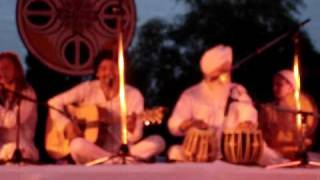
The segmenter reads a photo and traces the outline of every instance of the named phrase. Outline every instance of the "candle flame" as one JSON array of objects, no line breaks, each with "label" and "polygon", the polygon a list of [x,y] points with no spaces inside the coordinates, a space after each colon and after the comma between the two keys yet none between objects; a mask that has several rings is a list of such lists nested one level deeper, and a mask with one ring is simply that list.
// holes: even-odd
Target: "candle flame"
[{"label": "candle flame", "polygon": [[[301,111],[300,91],[301,87],[300,75],[299,68],[299,58],[297,54],[295,54],[294,57],[294,64],[293,68],[294,76],[295,83],[294,94],[296,109],[297,111]],[[302,117],[301,113],[297,113],[299,114],[296,114],[296,118],[297,128],[300,130],[302,123]]]},{"label": "candle flame", "polygon": [[121,113],[120,111],[121,123],[121,134],[122,144],[127,144],[127,111],[125,93],[125,80],[124,61],[124,57],[123,42],[123,38],[122,33],[119,34],[118,55],[118,60],[119,78],[119,91],[120,103],[120,107]]}]

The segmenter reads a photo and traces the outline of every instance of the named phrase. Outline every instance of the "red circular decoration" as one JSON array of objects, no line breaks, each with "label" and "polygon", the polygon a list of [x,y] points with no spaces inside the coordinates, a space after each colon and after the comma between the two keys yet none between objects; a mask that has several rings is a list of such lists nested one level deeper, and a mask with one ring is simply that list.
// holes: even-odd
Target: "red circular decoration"
[{"label": "red circular decoration", "polygon": [[[108,49],[113,52],[117,46],[117,19],[118,15],[114,12],[114,8],[118,5],[119,0],[18,0],[17,7],[17,22],[20,35],[29,51],[39,59],[43,63],[49,67],[59,72],[71,75],[86,75],[92,73],[93,60],[98,51],[102,49]],[[134,0],[123,0],[122,8],[124,12],[122,24],[123,24],[125,47],[128,47],[131,42],[134,33],[136,22],[136,13]]]}]

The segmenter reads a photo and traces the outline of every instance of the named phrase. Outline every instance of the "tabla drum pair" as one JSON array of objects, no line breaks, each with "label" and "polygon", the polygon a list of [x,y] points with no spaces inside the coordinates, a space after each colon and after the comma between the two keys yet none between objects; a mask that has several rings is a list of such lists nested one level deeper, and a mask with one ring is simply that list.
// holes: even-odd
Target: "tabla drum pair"
[{"label": "tabla drum pair", "polygon": [[[251,129],[240,130],[224,130],[222,135],[221,144],[221,151],[224,159],[230,163],[241,164],[256,164],[260,157],[262,153],[263,147],[263,140],[261,131],[256,129],[250,130]],[[219,155],[219,151],[218,140],[215,131],[212,129],[202,130],[195,128],[191,128],[187,133],[182,146],[184,156],[186,161],[193,162],[209,162],[213,161],[217,159]]]}]

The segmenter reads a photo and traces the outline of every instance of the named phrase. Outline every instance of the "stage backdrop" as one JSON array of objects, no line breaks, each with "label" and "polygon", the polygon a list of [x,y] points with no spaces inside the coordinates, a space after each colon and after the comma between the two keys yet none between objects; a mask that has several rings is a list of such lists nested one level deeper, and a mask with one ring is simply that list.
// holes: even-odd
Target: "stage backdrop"
[{"label": "stage backdrop", "polygon": [[[73,75],[86,75],[92,73],[92,68],[93,60],[98,51],[103,48],[108,49],[111,53],[115,51],[117,43],[117,17],[119,17],[114,10],[119,3],[119,0],[18,0],[16,12],[18,29],[21,37],[28,50],[38,59],[50,68],[64,74]],[[132,39],[135,30],[136,20],[136,13],[134,0],[123,0],[121,4],[124,13],[122,22],[123,26],[125,46],[128,47]]]}]

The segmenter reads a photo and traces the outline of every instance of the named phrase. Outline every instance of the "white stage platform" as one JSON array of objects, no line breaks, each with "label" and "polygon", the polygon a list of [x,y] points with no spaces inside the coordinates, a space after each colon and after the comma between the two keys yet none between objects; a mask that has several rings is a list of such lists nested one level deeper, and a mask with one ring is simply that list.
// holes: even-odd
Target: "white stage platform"
[{"label": "white stage platform", "polygon": [[189,163],[167,164],[149,164],[127,165],[102,165],[90,167],[71,165],[49,165],[33,166],[35,165],[18,166],[14,165],[0,166],[0,179],[3,180],[15,179],[20,180],[96,180],[104,180],[108,179],[113,180],[185,180],[191,179],[198,180],[246,180],[250,179],[263,180],[320,180],[320,168],[314,168],[310,169],[304,168],[277,169],[273,170],[267,170],[261,167],[232,165],[221,161],[217,161],[213,163]]}]

